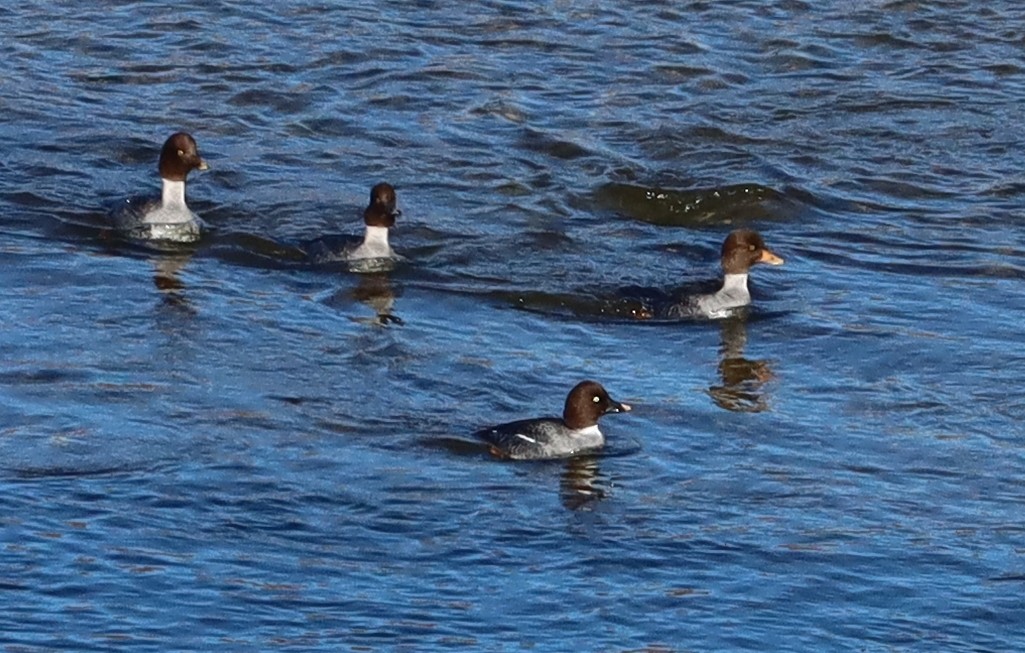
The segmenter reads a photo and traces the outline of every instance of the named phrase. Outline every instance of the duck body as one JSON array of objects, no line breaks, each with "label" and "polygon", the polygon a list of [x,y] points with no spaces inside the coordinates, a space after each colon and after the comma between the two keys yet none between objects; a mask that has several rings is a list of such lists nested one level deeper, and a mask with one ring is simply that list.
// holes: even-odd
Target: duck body
[{"label": "duck body", "polygon": [[348,262],[369,259],[393,259],[397,256],[388,241],[388,229],[381,227],[368,227],[363,238],[351,235],[326,235],[304,242],[301,247],[311,262],[316,263]]},{"label": "duck body", "polygon": [[187,133],[179,132],[168,138],[162,149],[158,167],[162,182],[162,192],[159,198],[130,198],[118,205],[111,213],[112,226],[123,236],[135,240],[185,243],[198,241],[206,224],[188,207],[185,196],[187,175],[192,170],[208,170],[208,165],[199,155],[195,140]]},{"label": "duck body", "polygon": [[724,276],[722,288],[714,293],[695,295],[686,295],[673,302],[668,303],[656,312],[659,316],[670,318],[687,318],[702,317],[713,319],[728,317],[738,309],[751,304],[751,296],[747,286],[748,274],[728,274]]},{"label": "duck body", "polygon": [[491,452],[498,457],[520,460],[532,460],[562,458],[598,449],[604,446],[605,438],[598,426],[598,420],[603,414],[630,411],[630,406],[613,400],[599,383],[592,381],[582,381],[573,388],[567,397],[562,418],[546,417],[519,420],[482,429],[476,432],[475,436],[489,444]]},{"label": "duck body", "polygon": [[752,302],[748,284],[749,270],[756,264],[782,265],[785,261],[769,249],[759,234],[750,229],[740,229],[729,234],[722,247],[721,262],[724,273],[721,287],[714,293],[681,296],[672,301],[652,307],[651,314],[656,317],[674,319],[695,317],[717,319],[728,317]]},{"label": "duck body", "polygon": [[560,417],[545,417],[520,420],[478,431],[477,436],[490,444],[492,452],[499,457],[523,460],[528,459],[548,459],[565,457],[601,448],[605,443],[605,438],[597,425],[582,429],[569,429]]},{"label": "duck body", "polygon": [[365,231],[363,237],[348,235],[326,235],[300,243],[300,248],[305,252],[309,261],[316,264],[343,262],[353,264],[349,267],[366,268],[369,272],[383,265],[391,264],[402,258],[393,249],[389,242],[389,232],[401,212],[396,209],[396,196],[394,188],[390,184],[381,182],[372,188],[370,194],[370,201],[364,212]]}]

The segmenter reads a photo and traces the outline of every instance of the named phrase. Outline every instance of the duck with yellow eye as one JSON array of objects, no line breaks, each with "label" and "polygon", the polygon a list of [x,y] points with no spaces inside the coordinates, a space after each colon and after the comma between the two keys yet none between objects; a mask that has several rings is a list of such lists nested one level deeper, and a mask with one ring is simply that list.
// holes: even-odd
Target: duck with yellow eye
[{"label": "duck with yellow eye", "polygon": [[489,449],[496,457],[522,460],[562,458],[600,449],[605,443],[605,438],[598,426],[598,419],[608,413],[630,412],[631,406],[612,399],[600,383],[588,379],[577,384],[567,396],[562,417],[545,417],[526,419],[481,429],[475,435],[489,444]]}]

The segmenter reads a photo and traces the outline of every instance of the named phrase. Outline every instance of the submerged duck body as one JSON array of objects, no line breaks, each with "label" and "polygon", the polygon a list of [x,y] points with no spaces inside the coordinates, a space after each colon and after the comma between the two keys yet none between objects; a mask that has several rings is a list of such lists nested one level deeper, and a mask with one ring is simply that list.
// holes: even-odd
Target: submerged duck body
[{"label": "submerged duck body", "polygon": [[158,167],[162,183],[162,193],[160,198],[129,198],[112,212],[112,221],[116,231],[129,238],[139,240],[175,242],[193,242],[198,241],[205,224],[188,206],[185,197],[186,178],[192,170],[207,170],[209,165],[200,157],[196,141],[189,133],[180,132],[172,135],[165,142],[161,151]]},{"label": "submerged duck body", "polygon": [[721,255],[721,263],[724,274],[722,287],[714,293],[686,296],[653,311],[656,316],[668,318],[703,317],[714,319],[726,317],[736,310],[751,303],[751,296],[747,285],[750,269],[757,264],[782,265],[785,261],[769,249],[756,231],[741,228],[730,233],[723,243]]},{"label": "submerged duck body", "polygon": [[389,241],[389,232],[401,212],[396,209],[397,200],[395,190],[390,184],[382,182],[374,186],[370,192],[370,201],[364,212],[365,233],[362,239],[355,236],[324,236],[302,243],[301,248],[312,263],[347,262],[351,264],[371,265],[374,260],[386,264],[400,258],[391,247]]},{"label": "submerged duck body", "polygon": [[499,457],[522,460],[561,458],[600,448],[605,444],[605,438],[598,426],[598,419],[605,414],[631,411],[631,406],[613,400],[599,383],[590,380],[581,382],[572,389],[567,397],[562,418],[546,417],[520,420],[479,430],[474,435],[489,444],[492,453]]}]

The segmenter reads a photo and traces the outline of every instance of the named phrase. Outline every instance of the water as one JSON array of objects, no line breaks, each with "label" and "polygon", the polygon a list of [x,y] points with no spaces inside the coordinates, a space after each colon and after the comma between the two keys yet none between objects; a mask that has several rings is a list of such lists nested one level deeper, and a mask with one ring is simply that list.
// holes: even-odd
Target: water
[{"label": "water", "polygon": [[[445,6],[437,3],[182,2],[171,5],[30,3],[0,9],[0,253],[0,552],[0,643],[5,651],[169,650],[1021,651],[1025,646],[1025,453],[1021,440],[1025,243],[1022,233],[1025,9],[1003,0],[982,7],[948,2],[531,3],[514,1]],[[121,198],[154,190],[158,145],[178,128],[193,132],[212,170],[190,178],[189,202],[216,229],[196,248],[162,252],[122,244],[105,229],[105,211]],[[483,425],[558,411],[567,390],[582,378],[596,378],[635,411],[603,420],[610,446],[600,456],[532,465],[495,462],[468,435]],[[787,265],[754,270],[755,307],[738,320],[665,324],[635,322],[616,292],[627,285],[664,290],[716,276],[719,243],[737,225],[757,228]],[[402,214],[392,242],[410,261],[384,276],[305,266],[293,244],[326,233],[356,233],[368,188],[381,179],[396,184]]]}]

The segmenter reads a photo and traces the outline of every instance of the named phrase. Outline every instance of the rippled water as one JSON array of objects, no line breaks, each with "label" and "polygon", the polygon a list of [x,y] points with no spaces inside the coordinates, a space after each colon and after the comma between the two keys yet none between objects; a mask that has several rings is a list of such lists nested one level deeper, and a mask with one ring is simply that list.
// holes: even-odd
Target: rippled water
[{"label": "rippled water", "polygon": [[[5,650],[214,650],[1017,651],[1025,648],[1025,454],[1021,436],[1025,245],[1022,233],[1025,10],[1016,3],[893,2],[583,3],[242,3],[28,3],[0,8],[0,253],[0,534],[0,645]],[[603,420],[610,446],[598,457],[534,464],[497,463],[468,436],[484,424],[558,411],[569,386],[594,377],[635,411]],[[123,244],[106,230],[106,211],[122,197],[155,190],[158,145],[178,128],[193,132],[212,170],[189,178],[190,203],[215,229],[196,248],[158,252]],[[754,270],[754,308],[736,320],[666,324],[638,323],[618,297],[625,286],[664,290],[716,277],[722,237],[738,224],[758,229],[787,265]],[[397,186],[402,214],[392,244],[410,260],[385,276],[304,265],[294,243],[327,233],[356,233],[367,189],[381,179]]]}]

